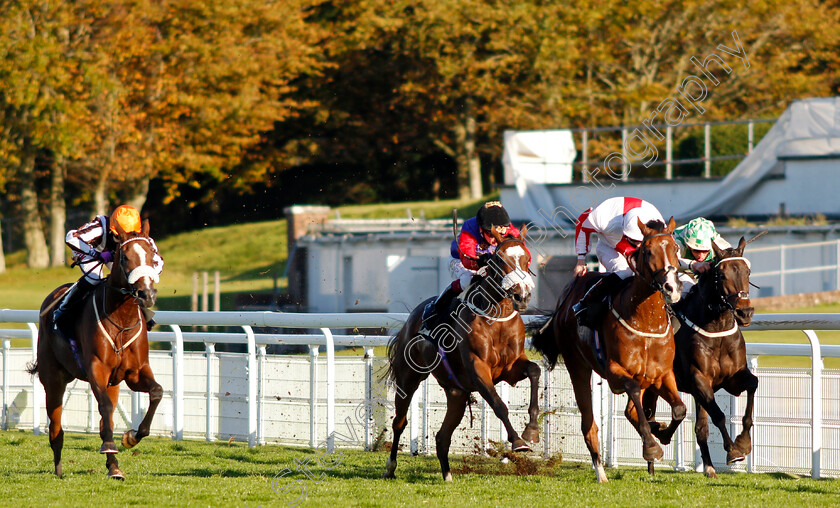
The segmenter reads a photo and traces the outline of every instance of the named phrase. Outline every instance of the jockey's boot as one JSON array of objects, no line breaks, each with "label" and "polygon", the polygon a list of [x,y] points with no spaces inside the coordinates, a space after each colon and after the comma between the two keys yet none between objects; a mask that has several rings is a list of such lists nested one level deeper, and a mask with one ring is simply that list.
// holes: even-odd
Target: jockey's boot
[{"label": "jockey's boot", "polygon": [[430,331],[445,318],[445,314],[448,310],[453,299],[461,292],[460,281],[456,280],[444,289],[440,295],[433,301],[426,305],[423,314],[423,322],[421,327],[423,331]]},{"label": "jockey's boot", "polygon": [[616,286],[622,280],[616,273],[610,273],[599,280],[592,286],[589,289],[579,302],[573,305],[572,309],[579,325],[580,326],[591,328],[597,323],[599,315],[604,310],[601,304],[603,300]]},{"label": "jockey's boot", "polygon": [[71,338],[62,327],[70,323],[62,323],[66,320],[68,311],[73,309],[76,305],[80,303],[88,293],[94,286],[84,276],[63,295],[61,302],[53,313],[53,331],[61,337],[66,339]]}]

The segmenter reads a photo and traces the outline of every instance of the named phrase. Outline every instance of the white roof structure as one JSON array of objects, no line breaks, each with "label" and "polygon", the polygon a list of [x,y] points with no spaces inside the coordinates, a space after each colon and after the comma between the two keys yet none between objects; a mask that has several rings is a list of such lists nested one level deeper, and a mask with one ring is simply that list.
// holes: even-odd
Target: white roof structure
[{"label": "white roof structure", "polygon": [[509,154],[509,137],[518,138],[519,133],[505,133],[505,157],[504,161],[507,187],[503,188],[501,198],[512,218],[531,221],[541,225],[572,223],[583,210],[613,196],[634,196],[653,203],[667,217],[672,215],[683,222],[695,217],[750,216],[771,216],[783,213],[798,215],[822,214],[832,217],[840,217],[840,201],[835,192],[840,186],[840,97],[797,100],[793,102],[750,154],[723,179],[617,180],[602,178],[598,185],[571,182],[571,177],[562,176],[566,183],[553,183],[551,178],[539,178]]}]

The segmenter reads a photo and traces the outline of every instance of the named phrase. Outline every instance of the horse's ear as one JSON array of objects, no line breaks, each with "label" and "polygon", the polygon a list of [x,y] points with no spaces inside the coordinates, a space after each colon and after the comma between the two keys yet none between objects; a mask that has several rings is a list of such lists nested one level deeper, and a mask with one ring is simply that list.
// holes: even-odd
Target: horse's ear
[{"label": "horse's ear", "polygon": [[676,226],[675,218],[672,215],[670,219],[668,222],[665,233],[672,234]]},{"label": "horse's ear", "polygon": [[524,241],[526,237],[527,229],[528,231],[528,226],[527,224],[523,224],[520,228],[520,238]]},{"label": "horse's ear", "polygon": [[652,230],[644,223],[643,223],[641,219],[637,217],[637,222],[640,230],[643,236],[643,237],[647,237],[651,235],[652,234]]},{"label": "horse's ear", "polygon": [[633,273],[637,273],[637,257],[641,251],[641,249],[637,249],[631,253],[627,258],[628,264],[631,269]]},{"label": "horse's ear", "polygon": [[738,255],[739,257],[743,255],[743,252],[747,244],[747,242],[743,236],[740,239],[737,249]]},{"label": "horse's ear", "polygon": [[[719,260],[724,258],[724,251],[718,247],[718,246],[714,240],[712,240],[712,249],[714,256],[714,258]],[[742,240],[743,242],[743,237]]]},{"label": "horse's ear", "polygon": [[150,223],[148,219],[143,219],[142,224],[141,235],[147,237],[149,236],[150,227]]}]

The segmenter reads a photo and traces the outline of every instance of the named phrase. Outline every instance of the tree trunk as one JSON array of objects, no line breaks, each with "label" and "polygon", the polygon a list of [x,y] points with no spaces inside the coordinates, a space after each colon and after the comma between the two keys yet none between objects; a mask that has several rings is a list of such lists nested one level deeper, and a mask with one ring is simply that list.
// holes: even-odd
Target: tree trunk
[{"label": "tree trunk", "polygon": [[66,204],[64,198],[65,177],[64,158],[57,155],[56,160],[51,172],[50,199],[50,250],[51,266],[55,267],[60,266],[65,266],[65,244]]},{"label": "tree trunk", "polygon": [[476,148],[476,134],[477,128],[474,103],[472,99],[467,99],[464,104],[464,111],[459,122],[455,125],[456,149],[456,160],[458,175],[458,182],[459,198],[464,199],[478,199],[483,195],[480,162]]},{"label": "tree trunk", "polygon": [[103,170],[97,174],[93,195],[93,216],[100,215],[106,215],[107,213],[108,202],[107,197],[107,188],[108,170]]},{"label": "tree trunk", "polygon": [[49,264],[49,255],[39,212],[37,191],[35,183],[35,154],[31,148],[25,147],[22,153],[22,160],[19,168],[21,191],[21,210],[24,233],[24,240],[27,251],[27,265],[32,268],[46,268]]},{"label": "tree trunk", "polygon": [[149,177],[144,177],[143,179],[137,182],[133,188],[134,194],[127,200],[126,204],[133,206],[139,211],[142,210],[146,200],[149,188]]},{"label": "tree trunk", "polygon": [[0,220],[0,273],[5,272],[6,268],[5,258],[4,253],[4,246],[2,240],[2,220]]}]

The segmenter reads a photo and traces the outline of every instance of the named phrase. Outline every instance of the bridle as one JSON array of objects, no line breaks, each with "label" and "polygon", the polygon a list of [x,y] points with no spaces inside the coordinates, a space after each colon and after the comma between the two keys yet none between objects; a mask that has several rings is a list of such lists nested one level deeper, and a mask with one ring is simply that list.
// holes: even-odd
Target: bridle
[{"label": "bridle", "polygon": [[[749,260],[741,256],[736,257],[724,258],[714,262],[715,292],[721,301],[717,306],[719,310],[728,310],[735,313],[737,305],[740,300],[749,299],[749,291],[739,291],[731,293],[724,293],[722,275],[721,264],[728,261],[740,261],[744,263],[747,269],[747,276],[749,279],[750,269],[750,265]],[[712,304],[709,304],[709,310],[715,310]]]},{"label": "bridle", "polygon": [[159,276],[152,266],[146,265],[139,266],[128,272],[123,264],[126,258],[123,254],[123,250],[126,245],[135,242],[145,242],[151,251],[155,250],[149,238],[142,236],[138,236],[126,240],[119,245],[118,250],[120,254],[119,267],[124,279],[128,284],[128,288],[114,288],[124,295],[128,295],[134,298],[136,303],[140,304],[140,299],[138,295],[138,290],[133,284],[142,277],[150,277],[154,283],[159,283]]},{"label": "bridle", "polygon": [[[648,284],[651,288],[664,294],[665,292],[664,282],[659,281],[660,278],[665,279],[662,275],[676,269],[677,268],[671,265],[664,267],[650,273],[651,279],[647,280],[642,276],[642,280]],[[666,236],[671,238],[671,234],[667,233],[657,233],[655,234],[644,237],[638,249],[641,250],[644,245],[644,252],[651,252],[646,246],[646,242],[650,239]]]}]

